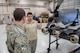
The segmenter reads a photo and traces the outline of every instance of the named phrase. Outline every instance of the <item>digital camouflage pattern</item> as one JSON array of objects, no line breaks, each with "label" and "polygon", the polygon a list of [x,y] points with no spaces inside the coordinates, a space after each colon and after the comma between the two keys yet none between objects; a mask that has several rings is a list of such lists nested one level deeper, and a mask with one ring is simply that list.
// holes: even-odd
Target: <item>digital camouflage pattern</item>
[{"label": "digital camouflage pattern", "polygon": [[30,53],[30,49],[28,40],[25,32],[23,28],[22,27],[22,26],[15,24],[14,24],[10,26],[10,28],[7,33],[7,46],[10,53]]}]

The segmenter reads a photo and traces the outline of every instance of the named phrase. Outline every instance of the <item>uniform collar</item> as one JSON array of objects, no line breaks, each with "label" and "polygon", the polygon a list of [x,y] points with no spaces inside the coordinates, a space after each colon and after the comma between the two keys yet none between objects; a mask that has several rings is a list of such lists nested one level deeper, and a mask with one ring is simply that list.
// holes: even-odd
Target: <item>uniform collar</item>
[{"label": "uniform collar", "polygon": [[18,27],[23,30],[25,29],[20,25],[16,23],[12,24]]},{"label": "uniform collar", "polygon": [[31,24],[29,23],[34,23],[34,20],[31,21],[33,22],[29,22],[27,19],[26,23]]}]

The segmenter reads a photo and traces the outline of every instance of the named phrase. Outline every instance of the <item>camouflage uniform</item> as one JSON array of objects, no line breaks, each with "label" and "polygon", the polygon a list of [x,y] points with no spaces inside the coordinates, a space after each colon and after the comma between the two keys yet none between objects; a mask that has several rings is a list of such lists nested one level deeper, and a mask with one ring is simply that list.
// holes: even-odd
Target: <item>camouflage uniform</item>
[{"label": "camouflage uniform", "polygon": [[13,24],[12,26],[11,24],[9,31],[7,33],[7,46],[10,53],[30,53],[29,43],[27,38],[26,35],[25,31],[24,30],[21,26],[17,24]]},{"label": "camouflage uniform", "polygon": [[31,53],[35,53],[37,41],[37,28],[41,28],[40,27],[39,25],[41,24],[36,23],[38,22],[34,20],[32,22],[26,21],[23,27],[24,27],[25,30],[28,38],[31,50]]}]

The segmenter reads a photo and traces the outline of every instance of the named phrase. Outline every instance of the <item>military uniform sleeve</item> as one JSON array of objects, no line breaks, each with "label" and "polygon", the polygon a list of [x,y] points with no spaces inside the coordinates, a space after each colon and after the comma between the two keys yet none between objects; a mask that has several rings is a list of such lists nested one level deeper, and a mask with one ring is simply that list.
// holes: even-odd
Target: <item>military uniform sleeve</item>
[{"label": "military uniform sleeve", "polygon": [[14,32],[7,32],[7,41],[6,42],[8,49],[9,52],[12,53],[14,52],[14,46],[15,34],[12,33]]},{"label": "military uniform sleeve", "polygon": [[30,53],[29,47],[27,42],[26,41],[28,40],[24,41],[24,38],[15,33],[9,33],[8,40],[7,41],[8,49],[10,53]]},{"label": "military uniform sleeve", "polygon": [[42,25],[42,23],[38,23],[36,20],[35,22],[37,26],[37,29],[41,29]]},{"label": "military uniform sleeve", "polygon": [[[22,38],[18,36],[15,40],[14,53],[30,53],[29,46],[27,42],[26,44],[27,39],[26,41],[22,40]],[[23,39],[24,39],[24,38],[23,37]]]},{"label": "military uniform sleeve", "polygon": [[40,29],[41,29],[42,25],[42,23],[37,23],[37,28]]}]

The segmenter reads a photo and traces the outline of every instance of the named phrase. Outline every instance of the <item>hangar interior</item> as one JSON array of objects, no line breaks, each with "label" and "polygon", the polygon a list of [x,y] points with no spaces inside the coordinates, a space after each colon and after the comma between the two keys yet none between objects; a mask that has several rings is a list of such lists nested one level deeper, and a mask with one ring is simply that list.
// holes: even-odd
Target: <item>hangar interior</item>
[{"label": "hangar interior", "polygon": [[[7,39],[6,27],[7,25],[9,29],[9,26],[15,22],[14,18],[13,13],[16,8],[22,8],[26,13],[26,17],[28,12],[32,12],[33,16],[35,16],[37,19],[42,18],[40,19],[42,20],[37,20],[40,24],[40,21],[41,21],[42,25],[41,29],[39,29],[41,30],[37,29],[37,42],[36,49],[35,53],[69,53],[76,50],[77,48],[77,51],[73,53],[80,53],[80,33],[79,35],[80,31],[80,0],[0,0],[0,53],[9,53],[6,43]],[[74,38],[70,40],[71,36],[69,36],[70,31],[72,34],[72,30],[74,35],[75,32],[77,36],[78,34],[77,38],[75,35]],[[59,31],[60,33],[58,38],[61,38],[58,40],[54,33],[54,31]],[[49,18],[54,18],[52,19],[57,21],[57,22],[55,26],[52,26],[55,24],[51,21],[49,21]],[[47,33],[45,28],[48,25],[47,31],[49,32]],[[67,30],[65,33],[68,35],[63,34],[63,30],[64,31]],[[52,27],[49,27],[48,23],[49,24],[50,23]],[[78,20],[77,23],[74,21]],[[76,43],[73,42],[76,41]],[[56,44],[60,43],[59,44],[59,45]],[[58,47],[58,49],[55,48]],[[50,29],[51,31],[48,30]],[[70,24],[71,24],[72,24],[71,26]],[[75,24],[76,24],[75,26],[74,23]],[[74,25],[74,26],[72,26],[72,25]],[[51,34],[52,33],[54,34]],[[75,38],[77,39],[74,39]]]}]

